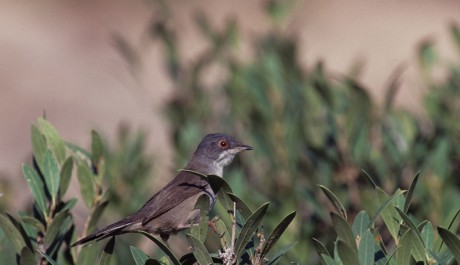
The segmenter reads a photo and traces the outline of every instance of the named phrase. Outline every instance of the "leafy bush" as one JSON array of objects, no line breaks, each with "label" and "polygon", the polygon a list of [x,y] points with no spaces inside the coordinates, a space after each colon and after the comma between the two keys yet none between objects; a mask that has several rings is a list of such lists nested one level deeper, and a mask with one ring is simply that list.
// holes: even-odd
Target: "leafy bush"
[{"label": "leafy bush", "polygon": [[[81,248],[70,248],[72,242],[76,242],[75,224],[71,213],[77,201],[76,197],[69,200],[63,199],[68,189],[74,167],[76,168],[82,198],[89,211],[89,215],[84,225],[83,236],[93,232],[104,210],[109,203],[107,190],[103,190],[103,183],[108,171],[124,167],[110,163],[113,168],[107,168],[105,150],[102,139],[96,131],[92,132],[91,152],[63,141],[54,127],[46,119],[39,118],[38,126],[32,125],[32,142],[35,165],[23,165],[23,174],[33,195],[34,201],[32,212],[20,214],[18,219],[5,212],[0,213],[0,227],[4,234],[2,240],[8,239],[16,254],[18,264],[44,264],[48,262],[52,264],[94,264],[100,249],[93,246]],[[268,207],[268,203],[264,204],[254,212],[238,197],[232,193],[230,186],[221,178],[216,176],[201,176],[208,179],[222,204],[221,209],[229,213],[231,230],[227,228],[229,224],[227,216],[213,218],[209,223],[215,233],[215,237],[220,239],[215,249],[223,250],[218,254],[210,255],[204,244],[207,236],[209,199],[203,197],[197,205],[202,213],[200,224],[191,228],[191,232],[187,237],[194,250],[178,259],[166,245],[148,233],[139,231],[161,248],[167,256],[159,260],[152,259],[136,247],[131,246],[132,257],[137,265],[142,264],[192,264],[197,261],[200,265],[215,261],[224,264],[233,264],[238,260],[255,264],[276,264],[290,247],[285,247],[278,253],[268,258],[273,246],[295,216],[294,212],[285,217],[272,233],[267,236],[261,229],[262,221]],[[110,264],[115,248],[115,237],[109,240],[100,256],[98,264]],[[144,161],[140,153],[136,153],[130,161],[133,165],[138,161]],[[118,261],[124,265],[130,261]],[[141,167],[136,172],[144,172]],[[136,163],[145,166],[146,163]]]}]

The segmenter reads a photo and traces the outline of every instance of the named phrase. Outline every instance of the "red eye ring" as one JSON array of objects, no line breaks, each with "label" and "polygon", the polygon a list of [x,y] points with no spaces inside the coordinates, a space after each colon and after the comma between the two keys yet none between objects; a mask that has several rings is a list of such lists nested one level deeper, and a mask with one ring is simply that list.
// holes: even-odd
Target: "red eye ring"
[{"label": "red eye ring", "polygon": [[224,140],[220,140],[218,144],[219,146],[219,147],[223,148],[227,148],[228,146],[228,142]]}]

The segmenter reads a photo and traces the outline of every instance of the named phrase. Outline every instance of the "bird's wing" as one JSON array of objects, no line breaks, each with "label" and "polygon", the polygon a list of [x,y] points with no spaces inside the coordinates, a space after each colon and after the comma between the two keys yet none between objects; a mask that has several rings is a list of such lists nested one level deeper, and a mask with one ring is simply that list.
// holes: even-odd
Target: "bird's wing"
[{"label": "bird's wing", "polygon": [[[142,224],[146,224],[153,219],[167,212],[186,199],[198,194],[199,193],[208,193],[210,189],[208,182],[204,179],[197,175],[189,172],[183,171],[177,175],[175,179],[157,193],[148,201],[144,205],[138,212],[143,218]],[[213,195],[209,194],[207,195],[211,196]]]}]

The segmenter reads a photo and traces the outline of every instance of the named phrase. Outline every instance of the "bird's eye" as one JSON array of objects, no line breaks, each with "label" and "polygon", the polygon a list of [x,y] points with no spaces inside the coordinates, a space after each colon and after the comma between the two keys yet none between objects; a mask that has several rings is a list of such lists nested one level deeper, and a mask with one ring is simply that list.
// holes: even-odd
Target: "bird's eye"
[{"label": "bird's eye", "polygon": [[218,144],[219,144],[219,147],[223,148],[227,148],[228,146],[228,142],[224,140],[220,140]]}]

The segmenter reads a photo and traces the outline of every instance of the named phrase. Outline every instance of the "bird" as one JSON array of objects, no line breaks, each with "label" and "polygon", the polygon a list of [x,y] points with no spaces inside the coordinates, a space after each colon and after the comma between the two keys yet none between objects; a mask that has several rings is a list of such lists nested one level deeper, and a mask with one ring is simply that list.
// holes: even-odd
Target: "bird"
[{"label": "bird", "polygon": [[210,209],[216,203],[216,197],[209,183],[202,177],[197,174],[223,176],[224,167],[230,165],[236,155],[241,152],[247,150],[254,150],[251,146],[243,144],[233,137],[227,134],[219,133],[213,133],[205,136],[197,147],[191,158],[183,169],[178,173],[176,177],[149,199],[139,210],[123,219],[108,226],[75,242],[72,247],[98,241],[106,238],[131,232],[144,231],[148,233],[159,235],[166,242],[170,236],[190,227],[194,224],[199,223],[200,215],[200,209],[195,207],[197,200],[204,194],[208,195],[210,202]]}]

